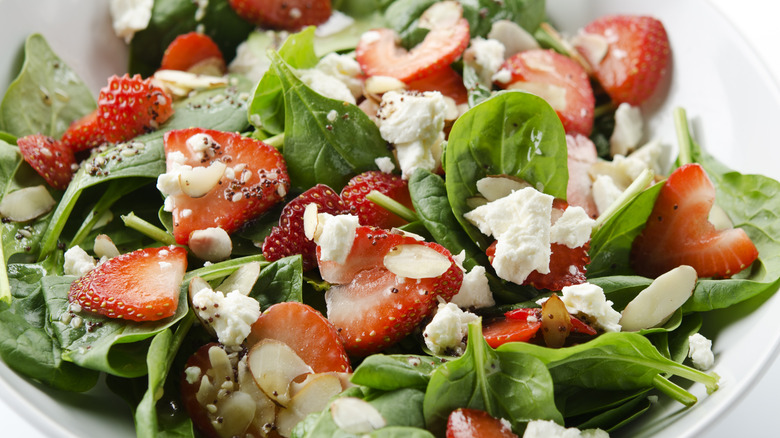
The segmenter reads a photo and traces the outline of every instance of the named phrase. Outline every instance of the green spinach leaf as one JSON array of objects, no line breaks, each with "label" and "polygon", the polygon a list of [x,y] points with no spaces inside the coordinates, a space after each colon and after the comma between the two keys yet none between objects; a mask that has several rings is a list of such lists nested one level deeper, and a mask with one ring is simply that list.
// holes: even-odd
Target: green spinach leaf
[{"label": "green spinach leaf", "polygon": [[302,259],[300,255],[283,258],[263,267],[260,272],[258,279],[249,295],[257,300],[261,306],[261,310],[265,310],[272,305],[277,303],[291,301],[302,302],[303,276],[303,272]]},{"label": "green spinach leaf", "polygon": [[365,358],[355,370],[350,380],[354,384],[369,387],[375,389],[387,391],[404,388],[412,388],[425,389],[430,379],[430,375],[437,367],[437,359],[429,356],[409,355],[391,355],[375,354]]}]

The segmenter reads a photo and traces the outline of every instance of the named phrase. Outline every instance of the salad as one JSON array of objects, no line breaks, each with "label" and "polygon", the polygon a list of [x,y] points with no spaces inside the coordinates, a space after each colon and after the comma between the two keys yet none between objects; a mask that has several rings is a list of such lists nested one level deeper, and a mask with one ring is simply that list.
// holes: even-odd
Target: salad
[{"label": "salad", "polygon": [[[286,213],[278,210],[265,213],[248,226],[230,230],[233,236],[230,260],[203,264],[204,259],[217,261],[225,256],[213,254],[214,247],[207,244],[206,250],[198,251],[189,232],[177,233],[178,224],[191,215],[176,216],[176,198],[173,206],[164,205],[160,192],[174,198],[179,195],[172,191],[158,190],[160,175],[169,175],[175,170],[178,181],[189,181],[196,187],[208,178],[208,173],[189,174],[171,165],[170,154],[196,136],[206,142],[205,154],[211,152],[208,137],[220,146],[231,144],[230,156],[241,156],[240,144],[245,141],[245,137],[236,138],[210,131],[188,130],[194,126],[216,129],[220,132],[240,131],[265,140],[283,151],[290,177],[289,186],[277,175],[271,191],[264,195],[264,199],[275,196],[289,200],[316,184],[325,183],[333,187],[343,186],[356,171],[339,172],[341,167],[331,164],[318,167],[288,159],[292,156],[306,158],[306,147],[331,131],[336,139],[330,141],[326,146],[335,148],[347,142],[336,137],[342,135],[361,144],[382,144],[382,148],[354,153],[368,155],[363,157],[369,168],[382,168],[388,161],[383,159],[397,160],[403,169],[401,150],[397,159],[389,155],[383,143],[389,140],[382,135],[380,122],[378,141],[372,124],[363,122],[365,116],[357,109],[339,102],[337,106],[302,84],[303,70],[316,64],[318,38],[310,31],[287,37],[287,42],[270,55],[272,74],[262,76],[259,82],[276,80],[285,96],[280,102],[278,92],[268,92],[270,87],[255,87],[256,81],[233,75],[222,87],[211,83],[203,91],[187,92],[186,100],[174,103],[175,110],[169,121],[161,122],[161,128],[136,139],[120,140],[121,145],[107,148],[101,144],[83,164],[72,180],[61,183],[55,178],[49,185],[63,184],[60,191],[51,191],[57,200],[49,211],[30,219],[5,222],[6,236],[23,236],[4,245],[5,257],[8,262],[9,282],[14,298],[3,314],[6,319],[5,328],[27,329],[23,322],[35,327],[33,320],[38,318],[38,333],[51,351],[51,356],[43,359],[28,352],[26,360],[15,364],[33,378],[63,389],[84,390],[93,384],[98,371],[109,374],[108,383],[118,393],[130,398],[132,406],[137,406],[135,418],[139,435],[152,435],[173,430],[192,430],[187,417],[172,417],[181,422],[166,424],[167,417],[155,411],[155,398],[161,391],[164,397],[181,397],[176,385],[187,386],[177,378],[194,364],[183,364],[191,352],[215,337],[206,330],[210,327],[209,320],[198,312],[189,312],[188,291],[194,303],[199,292],[213,288],[219,291],[223,278],[230,278],[234,285],[244,277],[232,274],[249,270],[252,262],[259,262],[261,267],[258,281],[249,293],[265,310],[278,302],[302,301],[322,309],[323,289],[338,287],[340,281],[329,279],[320,257],[320,272],[304,270],[304,259],[291,254],[269,264],[269,253],[260,258],[258,244],[266,241],[265,237]],[[493,394],[475,405],[465,404],[456,407],[485,407],[495,417],[508,419],[517,432],[522,432],[524,421],[538,418],[561,420],[566,418],[566,425],[612,429],[648,408],[646,392],[654,387],[680,401],[692,403],[689,394],[658,376],[659,372],[675,374],[715,387],[715,378],[665,360],[663,352],[680,362],[686,354],[687,334],[696,332],[700,323],[696,312],[728,306],[772,288],[777,278],[771,274],[772,239],[759,239],[751,235],[759,250],[759,265],[752,265],[748,272],[734,275],[728,280],[699,279],[691,300],[661,327],[645,327],[639,334],[601,335],[588,342],[583,339],[574,339],[578,345],[556,350],[531,344],[507,344],[494,352],[489,346],[470,342],[461,353],[456,346],[436,353],[436,363],[441,357],[443,365],[432,364],[430,369],[422,370],[436,347],[420,341],[418,332],[391,347],[381,346],[385,356],[369,356],[364,360],[354,360],[374,351],[348,350],[352,359],[346,366],[356,366],[352,382],[361,385],[361,393],[352,387],[343,399],[368,401],[384,421],[392,421],[390,410],[411,409],[402,416],[412,418],[417,407],[424,412],[439,412],[421,423],[435,430],[441,426],[443,412],[447,414],[457,406],[440,406],[445,399],[436,395],[435,389],[456,394],[476,394],[475,389],[450,387],[453,382],[441,381],[442,376],[460,367],[461,372],[479,374],[480,367],[491,365],[490,361],[480,363],[475,357],[497,357],[503,369],[518,367],[518,361],[524,361],[523,371],[536,366],[539,373],[546,365],[551,379],[562,378],[585,379],[582,375],[573,377],[562,369],[580,370],[593,352],[605,349],[619,349],[624,341],[633,348],[650,340],[647,354],[656,361],[650,372],[651,382],[637,378],[632,387],[619,392],[609,385],[581,390],[582,380],[546,386],[545,398],[537,398],[531,407],[522,402],[511,403],[507,413],[488,406],[506,396]],[[187,281],[181,292],[173,295],[178,305],[173,316],[163,315],[161,322],[133,323],[88,314],[78,300],[68,300],[74,280],[81,275],[62,276],[63,262],[67,266],[69,258],[63,255],[77,245],[91,254],[115,256],[93,272],[115,272],[140,263],[122,263],[114,251],[131,254],[137,248],[164,248],[154,254],[157,264],[181,264],[186,258],[170,258],[183,251],[169,245],[174,237],[178,243],[187,243],[195,257],[190,257],[188,273],[183,274]],[[374,235],[390,236],[382,239],[401,239],[404,245],[429,260],[423,267],[441,262],[441,258],[418,248],[433,248],[454,266],[462,264],[468,273],[478,266],[491,270],[491,262],[476,261],[490,244],[490,239],[472,224],[462,223],[459,215],[491,200],[481,190],[446,198],[453,189],[450,183],[477,183],[477,177],[466,178],[447,172],[445,179],[435,175],[436,169],[429,173],[411,172],[407,176],[414,212],[405,210],[395,202],[380,198],[377,202],[384,206],[393,207],[407,219],[406,231],[428,237],[428,241],[436,240],[447,249],[419,244],[414,236],[373,231]],[[653,199],[664,185],[655,185],[653,190],[643,191],[615,212],[613,218],[606,215],[590,242],[589,261],[586,272],[588,283],[603,289],[618,309],[631,301],[636,294],[650,284],[650,280],[632,275],[636,268],[628,264],[627,246],[607,233],[623,232],[624,227],[641,227],[654,204]],[[446,163],[465,163],[458,156],[459,138],[473,138],[474,147],[480,147],[479,140],[493,134],[489,128],[492,121],[533,108],[535,113],[546,114],[541,123],[546,129],[538,129],[546,135],[540,148],[558,149],[564,139],[558,120],[551,107],[533,96],[519,93],[504,93],[488,99],[489,87],[481,82],[477,69],[465,62],[457,68],[466,80],[472,75],[472,91],[463,105],[476,108],[463,113],[451,128],[444,158],[444,169],[455,169]],[[687,129],[681,129],[685,142],[681,149],[690,151],[692,157],[680,160],[701,163],[720,190],[717,201],[728,213],[734,223],[741,224],[743,228],[760,227],[750,221],[735,218],[736,214],[752,215],[739,200],[729,198],[727,188],[734,180],[718,177],[726,174],[725,169],[699,149],[687,136]],[[492,291],[499,306],[475,311],[485,320],[511,310],[522,310],[527,323],[533,316],[528,309],[539,308],[535,301],[550,294],[530,287],[517,288],[493,277]],[[72,89],[55,89],[54,97],[69,103],[64,108],[60,127],[47,127],[52,132],[65,131],[69,122],[89,113],[90,100],[78,101],[73,97],[84,96],[75,85]],[[561,198],[566,197],[566,181],[555,177],[556,167],[533,163],[537,174],[532,178],[523,173],[523,180]],[[329,415],[321,414],[311,417],[295,429],[300,434],[331,434]],[[17,171],[9,171],[9,195],[24,187],[39,187],[21,178],[38,178],[23,164],[24,176]],[[475,119],[486,115],[477,111],[491,106],[505,105],[513,111],[489,115],[498,118],[484,122],[486,127],[479,130]],[[48,61],[50,56],[37,38],[31,38],[28,43],[28,61],[40,49],[39,59]],[[760,179],[760,184],[751,177],[741,176],[740,184],[760,185],[767,198],[771,197],[773,182]],[[583,404],[577,402],[577,397],[603,397],[603,404],[586,412],[581,412]],[[401,277],[435,278],[431,274],[409,273],[411,267],[401,261],[401,266],[393,269],[405,272]],[[321,225],[326,231],[332,224],[330,217],[315,215],[313,237]],[[360,128],[340,134],[338,124],[343,120],[357,120]],[[465,274],[449,265],[443,273],[437,275],[448,275],[454,284]],[[498,167],[490,170],[484,176],[511,175],[500,163],[487,162]],[[267,33],[256,33],[248,37],[265,49]],[[9,146],[25,136],[20,133],[9,132],[4,138]],[[6,361],[9,353],[16,360],[25,356],[24,349],[14,345],[12,353],[4,352]],[[106,276],[107,281],[117,281],[108,289],[118,290],[129,280]],[[478,323],[469,326],[469,339],[481,339]],[[333,124],[324,123],[320,133],[311,127],[317,122],[316,113]],[[394,427],[415,425],[390,423],[388,428],[380,427],[376,433],[393,433]],[[179,207],[179,214],[186,210],[196,211],[195,217],[212,217],[216,214],[199,214],[196,208]],[[456,249],[470,249],[470,245],[476,245],[477,250],[463,258]],[[142,45],[142,35],[155,29],[150,27],[135,36],[133,44]],[[38,310],[45,309],[34,318],[29,311],[36,303],[45,303]],[[362,261],[371,259],[371,250],[364,254],[347,256]],[[515,182],[515,178],[495,178],[501,187]],[[257,342],[265,348],[276,348],[287,352],[275,342]],[[135,58],[130,68],[143,71],[143,61]],[[478,381],[475,386],[484,385],[487,390],[493,390],[495,383]],[[548,31],[542,34],[551,39],[546,44],[556,45],[555,35]],[[330,411],[348,409],[350,405],[338,402]],[[317,379],[320,385],[333,385],[334,378]],[[115,246],[102,246],[106,241],[97,235],[108,235]],[[315,241],[333,236],[335,232],[323,231]],[[610,366],[610,359],[601,359],[599,363],[605,369]],[[508,373],[509,380],[518,380],[522,373]],[[440,202],[426,206],[419,203],[421,199]],[[453,211],[456,222],[447,223],[449,211]],[[288,400],[275,399],[274,404],[287,406]],[[207,198],[191,192],[186,196],[193,199]],[[46,158],[39,156],[30,163],[32,167]],[[207,234],[205,241],[225,241]],[[143,400],[132,400],[132,394],[144,394]],[[434,225],[446,225],[445,232],[435,230]],[[392,5],[384,13],[384,19],[391,17]],[[297,203],[303,208],[313,203],[309,200]],[[592,322],[580,330],[599,328]],[[278,166],[264,169],[278,175]],[[129,269],[129,278],[137,275],[139,270]],[[18,155],[13,152],[13,161],[8,162],[20,163]],[[359,403],[351,409],[370,409]],[[326,212],[338,217],[339,208]],[[247,354],[248,360],[266,355]],[[444,296],[452,295],[454,291],[436,292]],[[330,246],[320,240],[322,252]],[[304,356],[299,352],[291,360],[299,360]],[[213,326],[220,336],[226,330]],[[325,206],[321,204],[315,213],[322,213]],[[544,366],[540,368],[532,357],[536,357]],[[338,324],[342,329],[349,325],[347,321]],[[399,147],[403,139],[391,140]],[[183,86],[183,81],[173,81],[173,85]],[[438,196],[430,191],[434,189],[442,190]],[[355,425],[339,426],[344,431]],[[163,138],[163,131],[175,132]],[[225,337],[219,336],[221,342],[229,344]],[[425,324],[414,323],[421,331]],[[55,69],[60,69],[59,61],[54,61]],[[200,285],[200,290],[193,290],[193,284]],[[463,131],[467,128],[472,130],[471,136]],[[413,405],[412,400],[420,400],[420,405]],[[144,258],[148,256],[151,250],[144,250]],[[408,360],[412,353],[418,361]],[[309,367],[314,368],[310,361],[303,360]],[[331,40],[331,48],[340,46]],[[644,208],[644,213],[637,213],[638,207]],[[239,364],[236,379],[241,378]],[[111,220],[122,215],[123,221]],[[420,17],[427,8],[420,7]],[[369,27],[377,27],[377,22],[371,22]],[[194,164],[189,164],[191,170],[199,167]],[[394,433],[411,433],[406,429]],[[466,227],[466,231],[460,232],[458,227]],[[209,16],[208,6],[203,19]],[[155,103],[167,104],[156,98]],[[559,155],[557,163],[559,170],[561,162]],[[611,365],[623,371],[621,365]],[[239,166],[248,161],[238,160]],[[414,193],[424,189],[426,194]],[[339,245],[329,247],[338,251]],[[359,41],[353,38],[352,47]],[[23,140],[18,148],[25,148]],[[206,365],[194,367],[206,369]],[[234,356],[243,356],[243,351]]]}]

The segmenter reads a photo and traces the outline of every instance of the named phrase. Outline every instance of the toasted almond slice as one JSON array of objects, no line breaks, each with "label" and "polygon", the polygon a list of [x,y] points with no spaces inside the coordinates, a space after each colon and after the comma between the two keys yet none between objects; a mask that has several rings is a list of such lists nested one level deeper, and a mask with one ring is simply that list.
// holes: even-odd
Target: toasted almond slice
[{"label": "toasted almond slice", "polygon": [[389,91],[400,91],[406,89],[406,84],[403,82],[393,77],[385,76],[371,76],[366,79],[364,86],[365,94],[374,96],[381,95]]},{"label": "toasted almond slice", "polygon": [[220,180],[224,174],[227,168],[226,164],[220,161],[215,161],[207,167],[196,167],[189,169],[183,169],[179,176],[179,184],[182,191],[188,196],[192,198],[198,198],[204,196],[217,186]]},{"label": "toasted almond slice", "polygon": [[424,245],[412,244],[403,244],[395,247],[386,254],[383,260],[384,266],[391,272],[400,277],[415,279],[430,278],[438,277],[448,270],[451,265],[449,258],[430,247]]},{"label": "toasted almond slice", "polygon": [[597,34],[592,34],[583,32],[572,38],[572,43],[577,49],[581,51],[584,57],[592,68],[597,68],[607,53],[609,48],[609,42],[604,36]]},{"label": "toasted almond slice", "polygon": [[305,236],[310,240],[318,240],[322,232],[323,224],[319,224],[318,207],[315,203],[310,203],[305,208],[303,216],[303,227]]},{"label": "toasted almond slice", "polygon": [[102,234],[96,236],[93,250],[95,254],[98,258],[112,258],[120,255],[120,252],[109,236]]},{"label": "toasted almond slice", "polygon": [[708,220],[712,223],[716,230],[725,230],[733,228],[733,224],[727,213],[716,203],[714,203],[709,213]]},{"label": "toasted almond slice", "polygon": [[221,283],[216,289],[217,290],[225,294],[235,291],[247,296],[251,291],[259,276],[261,268],[259,262],[251,262],[241,266]]},{"label": "toasted almond slice", "polygon": [[326,408],[330,399],[342,391],[341,379],[337,375],[330,373],[322,373],[308,376],[304,384],[292,397],[287,407],[279,410],[276,421],[277,430],[283,436],[289,436],[293,427],[301,421],[308,415],[315,412],[319,412]]},{"label": "toasted almond slice", "polygon": [[296,377],[313,372],[312,368],[301,359],[286,343],[272,339],[263,339],[249,350],[247,362],[250,371],[258,386],[270,398],[282,406],[288,406],[291,400],[290,393],[291,384]]},{"label": "toasted almond slice", "polygon": [[56,204],[56,202],[43,184],[36,186],[23,188],[9,193],[4,197],[0,203],[0,215],[15,222],[25,222],[36,218],[49,212]]},{"label": "toasted almond slice", "polygon": [[638,294],[623,310],[620,322],[623,331],[636,331],[659,326],[665,323],[679,307],[683,305],[692,294],[697,280],[697,274],[694,268],[686,265],[682,265],[669,271],[658,277],[645,289]]},{"label": "toasted almond slice", "polygon": [[191,235],[188,244],[189,247],[196,256],[203,260],[214,262],[221,261],[229,258],[232,252],[232,242],[227,232],[223,229],[219,227],[206,228],[208,229],[194,231]]},{"label": "toasted almond slice", "polygon": [[497,40],[503,44],[505,48],[504,57],[507,59],[522,51],[540,48],[539,44],[530,33],[514,22],[509,20],[500,20],[493,23],[490,31],[486,37]]},{"label": "toasted almond slice", "polygon": [[462,7],[456,1],[445,1],[437,3],[426,9],[420,17],[418,27],[426,29],[437,29],[450,28],[456,25],[458,21],[462,18],[463,12]]},{"label": "toasted almond slice", "polygon": [[332,417],[338,427],[348,433],[355,434],[368,434],[375,430],[379,429],[386,426],[387,422],[378,410],[368,402],[354,397],[342,397],[333,401],[330,408]]},{"label": "toasted almond slice", "polygon": [[480,194],[484,197],[486,201],[491,202],[509,195],[513,192],[530,186],[530,184],[519,178],[507,175],[491,175],[476,181],[476,187]]}]

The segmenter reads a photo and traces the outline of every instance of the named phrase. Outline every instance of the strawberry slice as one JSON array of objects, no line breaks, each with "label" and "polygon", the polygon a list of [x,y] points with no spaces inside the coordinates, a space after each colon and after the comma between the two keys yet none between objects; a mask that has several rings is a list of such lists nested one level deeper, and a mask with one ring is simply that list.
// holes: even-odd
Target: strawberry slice
[{"label": "strawberry slice", "polygon": [[[486,322],[483,329],[483,335],[487,343],[494,348],[509,342],[527,342],[535,337],[541,326],[541,309],[517,309],[513,317],[499,317]],[[523,318],[519,311],[524,311],[525,318]]]},{"label": "strawberry slice", "polygon": [[570,58],[550,50],[535,49],[521,52],[506,60],[500,69],[511,72],[511,78],[509,82],[496,84],[508,89],[516,89],[530,92],[544,98],[553,108],[561,120],[567,134],[581,134],[587,137],[592,131],[594,116],[595,100],[588,76],[584,69],[575,61]]},{"label": "strawberry slice", "polygon": [[728,278],[744,269],[757,259],[758,251],[743,229],[734,228],[717,231],[707,218],[715,200],[715,188],[704,170],[698,163],[682,165],[672,173],[664,184],[643,230],[633,243],[630,262],[638,274],[649,277],[656,277],[680,265],[691,265],[700,277]]},{"label": "strawberry slice", "polygon": [[566,135],[567,149],[568,154],[567,161],[569,176],[567,187],[567,201],[569,205],[582,207],[590,217],[595,218],[598,216],[598,210],[593,197],[592,188],[592,180],[589,173],[591,166],[597,162],[598,156],[595,144],[588,138],[582,135]]},{"label": "strawberry slice", "polygon": [[263,27],[290,30],[296,30],[308,25],[316,25],[327,21],[331,14],[331,0],[229,0],[229,4],[242,19]]},{"label": "strawberry slice", "polygon": [[446,438],[516,438],[519,436],[514,434],[509,423],[493,417],[485,411],[476,409],[466,408],[459,408],[450,413],[447,423]]},{"label": "strawberry slice", "polygon": [[285,257],[301,253],[304,269],[308,270],[317,267],[316,248],[316,243],[306,237],[304,233],[303,218],[303,213],[307,205],[311,203],[316,204],[320,213],[326,213],[334,215],[347,214],[349,209],[340,196],[329,187],[322,184],[318,184],[297,197],[284,206],[279,221],[279,225],[272,228],[271,232],[264,240],[262,249],[264,257],[269,261],[275,261]]},{"label": "strawberry slice", "polygon": [[361,225],[374,226],[387,229],[400,226],[408,222],[398,216],[375,204],[366,198],[370,191],[375,190],[397,201],[407,207],[413,209],[407,182],[397,175],[385,173],[378,171],[367,171],[352,178],[342,190],[341,197],[348,208],[350,214],[358,216]]},{"label": "strawberry slice", "polygon": [[247,347],[268,338],[283,342],[292,348],[305,363],[312,367],[314,373],[335,372],[351,372],[351,366],[344,347],[344,342],[333,324],[312,307],[298,302],[283,302],[271,306],[264,312],[252,326],[252,330],[247,339]]},{"label": "strawberry slice", "polygon": [[[521,308],[509,311],[504,314],[506,319],[514,319],[527,320],[532,315],[541,321],[541,313],[542,309],[538,308]],[[578,333],[594,336],[598,333],[594,328],[571,315],[571,333]]]},{"label": "strawberry slice", "polygon": [[62,142],[40,134],[35,134],[16,139],[19,150],[24,160],[34,168],[38,174],[42,176],[51,187],[60,190],[66,189],[73,175],[73,168],[76,162],[73,151]]},{"label": "strawberry slice", "polygon": [[98,117],[100,126],[104,130],[105,140],[109,142],[119,142],[129,140],[141,134],[155,130],[173,114],[172,98],[160,88],[152,84],[150,79],[144,79],[139,75],[130,76],[126,74],[120,77],[115,75],[109,78],[107,86],[101,89],[98,99]]},{"label": "strawberry slice", "polygon": [[584,34],[597,35],[606,40],[607,50],[605,56],[592,60],[587,47],[577,46],[578,50],[594,64],[595,76],[603,88],[616,103],[627,103],[638,106],[652,96],[661,80],[666,74],[670,57],[670,45],[666,31],[662,23],[657,19],[647,16],[613,15],[600,18],[585,26]]},{"label": "strawberry slice", "polygon": [[[258,216],[283,198],[289,187],[289,179],[283,157],[275,148],[262,142],[238,134],[198,128],[168,131],[164,137],[168,172],[176,172],[179,166],[187,165],[193,168],[208,166],[219,161],[227,166],[224,173],[205,195],[195,198],[182,191],[170,195],[169,207],[173,214],[173,233],[177,243],[186,244],[192,232],[218,226],[231,234],[248,221]],[[181,161],[171,160],[176,155]]]},{"label": "strawberry slice", "polygon": [[215,42],[208,36],[204,34],[196,32],[191,32],[177,36],[164,51],[160,69],[186,71],[190,71],[195,73],[210,74],[219,76],[225,73],[226,69],[225,62],[221,51]]},{"label": "strawberry slice", "polygon": [[[379,228],[360,226],[357,230],[350,252],[343,264],[321,260],[318,247],[318,258],[323,279],[334,284],[325,295],[329,320],[338,328],[345,341],[346,350],[350,355],[363,356],[382,350],[410,334],[419,323],[433,312],[438,304],[438,296],[448,302],[459,290],[462,282],[463,273],[447,250],[438,244],[419,241],[413,237],[393,233]],[[406,254],[425,255],[423,262]],[[421,267],[425,271],[413,276],[409,273]],[[438,267],[432,271],[426,269],[434,264]],[[389,259],[395,259],[395,264],[390,263]],[[403,270],[399,270],[398,265],[403,265]]]},{"label": "strawberry slice", "polygon": [[75,153],[85,150],[91,149],[100,145],[105,141],[105,135],[104,128],[100,125],[98,115],[98,110],[96,109],[82,118],[73,122],[64,133],[61,140],[65,145]]},{"label": "strawberry slice", "polygon": [[409,89],[422,92],[429,91],[438,91],[444,95],[453,99],[457,105],[468,103],[468,91],[464,84],[462,76],[451,67],[446,67],[432,74],[421,79],[407,83]]},{"label": "strawberry slice", "polygon": [[430,29],[424,40],[408,52],[397,45],[398,36],[396,32],[386,28],[371,30],[362,36],[356,48],[356,58],[366,76],[389,76],[408,83],[430,76],[449,66],[461,55],[468,45],[470,37],[468,21],[462,17],[463,11],[459,2],[446,1],[434,4],[421,15],[420,26]]},{"label": "strawberry slice", "polygon": [[72,283],[67,297],[71,303],[76,303],[84,310],[113,318],[118,318],[136,321],[154,321],[173,316],[177,309],[180,288],[187,265],[187,252],[184,248],[175,246],[154,248],[145,248],[111,258]]}]

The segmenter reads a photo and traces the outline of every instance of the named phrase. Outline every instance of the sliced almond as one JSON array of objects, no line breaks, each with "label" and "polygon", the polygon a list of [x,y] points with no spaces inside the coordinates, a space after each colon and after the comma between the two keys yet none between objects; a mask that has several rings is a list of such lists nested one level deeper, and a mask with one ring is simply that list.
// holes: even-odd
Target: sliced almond
[{"label": "sliced almond", "polygon": [[308,415],[315,412],[319,412],[326,408],[331,398],[338,394],[342,391],[342,386],[339,377],[330,373],[321,373],[307,377],[305,385],[296,392],[291,399],[287,407],[278,411],[276,422],[276,426],[279,433],[283,436],[290,436],[293,427],[301,421]]},{"label": "sliced almond", "polygon": [[253,421],[257,426],[257,429],[262,429],[265,424],[273,424],[276,414],[276,405],[257,385],[248,368],[246,356],[238,362],[237,371],[237,381],[240,391],[249,394],[255,402],[255,413]]},{"label": "sliced almond", "polygon": [[530,33],[514,22],[509,20],[500,20],[493,23],[490,31],[486,37],[497,40],[503,44],[505,48],[504,58],[507,59],[520,52],[539,48],[539,44]]},{"label": "sliced almond", "polygon": [[214,227],[201,230],[197,230],[191,233],[188,245],[191,251],[199,258],[210,262],[215,262],[224,260],[230,257],[232,250],[232,242],[227,232],[219,227]]},{"label": "sliced almond", "polygon": [[221,422],[217,420],[214,425],[220,436],[228,437],[241,436],[253,421],[256,411],[256,405],[253,399],[249,394],[239,391],[235,391],[229,393],[219,400],[216,405],[217,410],[214,417],[221,418]]},{"label": "sliced almond", "polygon": [[545,100],[552,108],[558,111],[565,110],[567,106],[566,93],[566,89],[560,86],[538,82],[515,81],[506,89],[524,91],[538,96]]},{"label": "sliced almond", "polygon": [[572,43],[583,55],[592,68],[597,68],[607,53],[609,48],[609,41],[601,35],[582,32],[573,38]]},{"label": "sliced almond", "polygon": [[153,77],[153,82],[167,90],[176,97],[184,97],[188,96],[190,92],[197,90],[205,90],[224,87],[228,85],[228,78],[221,76],[200,75],[188,72],[173,70],[158,70]]},{"label": "sliced almond", "polygon": [[37,186],[24,188],[11,192],[4,196],[0,205],[0,215],[15,222],[25,222],[36,218],[49,212],[57,204],[45,186],[39,185]]},{"label": "sliced almond", "polygon": [[733,224],[731,220],[725,211],[717,203],[713,204],[708,217],[709,222],[714,226],[717,231],[724,230],[733,228]]},{"label": "sliced almond", "polygon": [[305,236],[310,240],[318,240],[323,228],[323,224],[319,224],[318,207],[315,203],[310,203],[305,208],[303,216],[303,227]]},{"label": "sliced almond", "polygon": [[96,236],[93,250],[95,254],[99,259],[105,257],[109,259],[120,255],[120,252],[109,236],[102,234]]},{"label": "sliced almond", "polygon": [[217,290],[225,294],[235,291],[247,296],[251,291],[259,276],[261,268],[259,262],[251,262],[245,264],[240,267],[223,281],[216,289]]},{"label": "sliced almond", "polygon": [[435,250],[427,246],[416,244],[402,244],[391,249],[385,256],[383,260],[384,266],[391,272],[400,277],[415,279],[434,278],[443,274],[450,268],[451,264],[449,258]]},{"label": "sliced almond", "polygon": [[459,3],[454,1],[442,1],[434,4],[422,13],[420,17],[418,27],[426,29],[446,29],[455,26],[462,17],[463,11]]},{"label": "sliced almond", "polygon": [[182,191],[188,196],[192,198],[199,198],[204,196],[217,186],[220,180],[224,174],[227,167],[226,164],[220,161],[214,161],[207,167],[196,167],[189,169],[183,169],[179,175],[179,184]]},{"label": "sliced almond", "polygon": [[387,425],[386,421],[379,411],[369,403],[364,400],[353,397],[341,397],[332,402],[330,409],[333,420],[338,427],[348,433],[355,434],[368,434]]},{"label": "sliced almond", "polygon": [[559,348],[563,347],[572,327],[571,318],[567,310],[566,306],[558,295],[552,294],[542,305],[542,311],[541,330],[546,346],[552,348]]},{"label": "sliced almond", "polygon": [[269,339],[263,339],[249,350],[247,362],[249,369],[259,388],[270,398],[282,406],[287,406],[290,401],[290,385],[296,377],[313,372],[312,368],[303,361],[287,344],[277,340]]},{"label": "sliced almond", "polygon": [[371,76],[366,79],[364,86],[365,95],[369,95],[378,96],[390,91],[401,91],[406,89],[406,84],[403,82],[393,77],[385,76],[381,76]]},{"label": "sliced almond", "polygon": [[476,187],[480,194],[484,197],[486,201],[491,202],[509,195],[513,192],[531,186],[529,183],[519,178],[508,175],[492,175],[481,179],[476,182]]},{"label": "sliced almond", "polygon": [[638,294],[623,310],[620,322],[623,331],[636,331],[659,326],[665,323],[674,313],[680,307],[692,296],[697,279],[697,274],[694,268],[683,264],[658,277],[645,289]]}]

